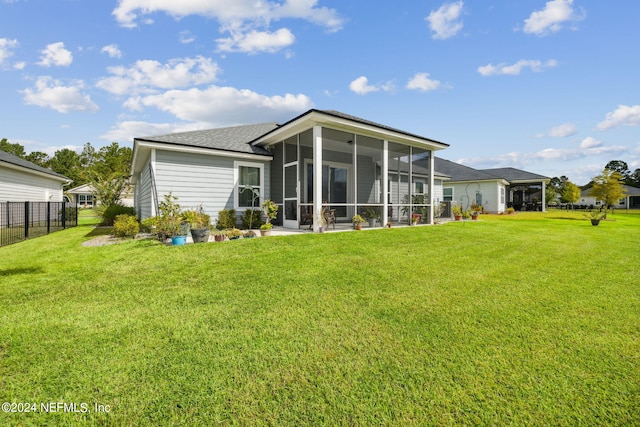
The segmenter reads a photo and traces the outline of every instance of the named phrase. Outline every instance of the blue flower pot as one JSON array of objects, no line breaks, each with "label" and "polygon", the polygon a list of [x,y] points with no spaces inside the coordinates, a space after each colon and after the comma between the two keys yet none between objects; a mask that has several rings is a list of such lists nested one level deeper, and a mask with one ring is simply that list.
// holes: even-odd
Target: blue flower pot
[{"label": "blue flower pot", "polygon": [[175,236],[171,238],[172,242],[172,245],[177,246],[185,245],[186,244],[187,236]]}]

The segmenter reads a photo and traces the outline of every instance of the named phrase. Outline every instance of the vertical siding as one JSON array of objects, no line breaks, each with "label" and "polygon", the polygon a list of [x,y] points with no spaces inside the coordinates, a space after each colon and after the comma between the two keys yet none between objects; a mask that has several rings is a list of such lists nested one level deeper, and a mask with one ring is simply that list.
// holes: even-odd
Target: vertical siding
[{"label": "vertical siding", "polygon": [[158,150],[156,154],[156,167],[155,172],[156,184],[159,200],[163,199],[164,195],[171,193],[178,198],[177,203],[184,209],[194,209],[201,205],[205,211],[214,220],[221,209],[234,209],[234,193],[235,189],[234,176],[234,160],[256,163],[262,163],[264,167],[264,193],[263,198],[269,197],[271,169],[269,165],[270,161],[257,161],[188,153],[173,152]]},{"label": "vertical siding", "polygon": [[0,200],[5,201],[62,201],[63,196],[62,181],[46,178],[46,177],[6,167],[0,165]]},{"label": "vertical siding", "polygon": [[152,209],[151,207],[153,202],[152,198],[151,175],[149,169],[150,158],[145,164],[135,188],[135,204],[137,213],[141,219],[147,218],[152,215]]}]

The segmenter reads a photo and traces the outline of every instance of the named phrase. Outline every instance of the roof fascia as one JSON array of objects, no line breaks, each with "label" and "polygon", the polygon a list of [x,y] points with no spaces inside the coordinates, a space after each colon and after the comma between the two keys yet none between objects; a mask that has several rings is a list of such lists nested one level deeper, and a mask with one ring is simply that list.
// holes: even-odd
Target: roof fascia
[{"label": "roof fascia", "polygon": [[281,141],[317,125],[339,130],[355,133],[380,139],[384,139],[409,145],[422,147],[427,146],[434,150],[438,150],[448,148],[447,144],[394,131],[332,115],[316,110],[310,110],[310,111],[288,122],[252,142],[258,145],[270,145]]}]

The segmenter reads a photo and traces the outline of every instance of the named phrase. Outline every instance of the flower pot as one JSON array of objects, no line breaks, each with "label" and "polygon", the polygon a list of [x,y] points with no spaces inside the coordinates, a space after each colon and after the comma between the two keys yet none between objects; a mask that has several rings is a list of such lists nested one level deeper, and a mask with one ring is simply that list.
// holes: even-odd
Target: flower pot
[{"label": "flower pot", "polygon": [[268,230],[260,230],[260,233],[262,237],[266,237],[271,236],[271,231],[270,229]]},{"label": "flower pot", "polygon": [[217,242],[221,242],[225,240],[226,236],[222,234],[218,234],[214,235],[214,240]]},{"label": "flower pot", "polygon": [[357,230],[361,230],[362,228],[362,224],[358,223],[359,224],[355,224],[355,229]]},{"label": "flower pot", "polygon": [[186,244],[187,236],[173,236],[172,238],[171,236],[172,245],[175,246],[179,246],[184,245]]},{"label": "flower pot", "polygon": [[600,219],[591,219],[591,224],[594,226],[598,226],[600,221]]},{"label": "flower pot", "polygon": [[455,220],[456,221],[461,221],[462,217],[462,215],[456,215],[454,216]]},{"label": "flower pot", "polygon": [[472,215],[471,218],[472,220],[476,220],[478,219],[478,215],[476,214],[477,215]]},{"label": "flower pot", "polygon": [[372,218],[368,220],[369,226],[370,228],[374,228],[376,225],[376,219],[374,218]]},{"label": "flower pot", "polygon": [[209,238],[210,231],[207,227],[203,229],[191,229],[191,235],[194,243],[203,243],[208,242]]}]

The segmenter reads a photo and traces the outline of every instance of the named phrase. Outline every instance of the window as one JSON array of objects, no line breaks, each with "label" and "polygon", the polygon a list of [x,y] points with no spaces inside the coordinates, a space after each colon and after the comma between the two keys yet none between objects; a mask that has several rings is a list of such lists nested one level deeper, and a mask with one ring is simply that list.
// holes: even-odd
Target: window
[{"label": "window", "polygon": [[235,162],[236,184],[237,182],[236,197],[236,208],[255,208],[260,209],[262,201],[264,176],[263,165],[261,164],[241,162]]},{"label": "window", "polygon": [[449,187],[449,188],[444,187],[446,188],[443,188],[443,201],[453,201],[453,188]]},{"label": "window", "polygon": [[476,192],[476,199],[475,203],[479,205],[481,205],[483,204],[482,197],[482,191],[478,190]]},{"label": "window", "polygon": [[81,205],[85,205],[89,206],[93,205],[93,196],[91,195],[83,194],[79,194],[78,197],[78,204]]},{"label": "window", "polygon": [[505,189],[504,187],[500,187],[500,202],[503,206],[505,203]]}]

